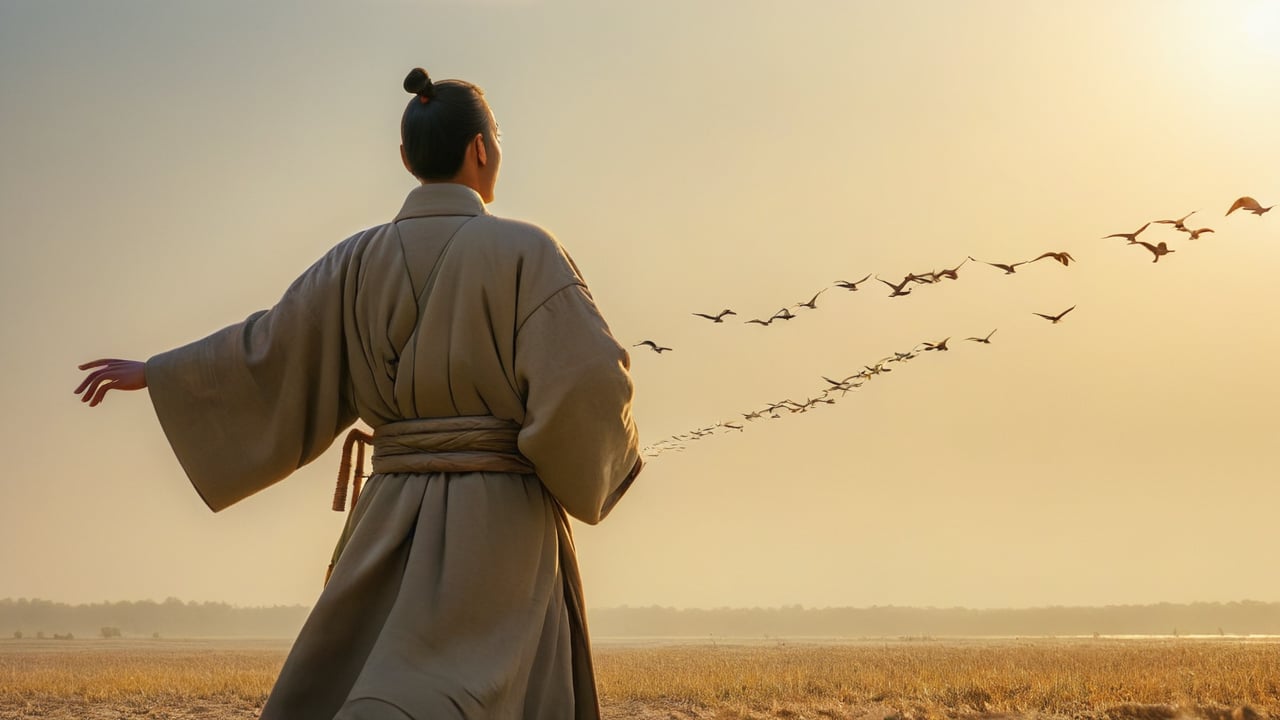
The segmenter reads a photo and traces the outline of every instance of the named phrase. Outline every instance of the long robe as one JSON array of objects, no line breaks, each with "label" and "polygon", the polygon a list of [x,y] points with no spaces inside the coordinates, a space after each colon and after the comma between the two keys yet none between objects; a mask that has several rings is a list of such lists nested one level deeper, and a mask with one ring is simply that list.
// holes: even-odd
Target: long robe
[{"label": "long robe", "polygon": [[393,222],[361,232],[338,244],[294,282],[275,306],[192,344],[154,356],[146,364],[147,383],[158,418],[180,464],[203,500],[216,512],[288,476],[324,452],[358,417],[373,428],[413,418],[496,419],[513,427],[518,451],[535,472],[379,472],[377,463],[349,519],[345,545],[264,706],[263,720],[501,718],[535,720],[599,718],[580,581],[566,514],[593,525],[607,515],[640,470],[627,351],[612,336],[575,264],[553,236],[535,225],[489,215],[478,193],[457,184],[427,184],[413,189]]}]

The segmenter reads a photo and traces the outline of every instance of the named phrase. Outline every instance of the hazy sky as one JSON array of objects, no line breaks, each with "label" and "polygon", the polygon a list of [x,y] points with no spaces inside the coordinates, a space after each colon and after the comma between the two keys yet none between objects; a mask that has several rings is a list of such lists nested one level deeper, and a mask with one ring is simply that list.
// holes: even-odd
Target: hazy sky
[{"label": "hazy sky", "polygon": [[[328,509],[338,458],[333,451],[280,484],[215,516],[198,500],[165,442],[145,393],[117,394],[90,410],[72,394],[80,363],[99,356],[144,358],[214,331],[274,302],[297,274],[339,240],[391,218],[414,183],[397,158],[403,75],[415,66],[482,85],[504,132],[504,162],[493,212],[546,225],[572,252],[620,341],[659,340],[674,352],[633,351],[637,418],[645,443],[821,388],[820,374],[844,376],[894,351],[951,336],[950,353],[928,353],[820,411],[760,422],[656,459],[603,525],[576,528],[589,605],[764,606],[784,604],[1018,606],[1280,599],[1277,467],[1280,214],[1222,216],[1240,194],[1280,203],[1280,3],[1187,0],[832,2],[224,2],[0,0],[0,392],[5,463],[0,519],[0,594],[76,602],[173,597],[251,604],[313,603],[344,517]],[[894,299],[874,279],[855,294],[831,289],[796,320],[770,327],[708,323],[688,313],[734,307],[745,320],[803,300],[836,279],[895,278],[976,258],[1006,263],[1051,251],[1070,251],[1077,264],[1035,263],[1011,275],[970,262],[955,280]],[[1176,249],[1155,264],[1146,249],[1102,236],[1198,210],[1188,223],[1217,230],[1195,241],[1155,224],[1141,238]],[[1033,316],[1078,306],[1057,326]],[[998,328],[989,347],[959,340]]]}]

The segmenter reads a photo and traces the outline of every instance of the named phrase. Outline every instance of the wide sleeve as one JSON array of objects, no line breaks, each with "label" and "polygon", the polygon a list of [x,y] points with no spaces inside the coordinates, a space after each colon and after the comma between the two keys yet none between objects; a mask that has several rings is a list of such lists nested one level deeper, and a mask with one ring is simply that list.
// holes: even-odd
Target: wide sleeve
[{"label": "wide sleeve", "polygon": [[633,387],[629,372],[629,353],[617,343],[584,286],[576,284],[559,290],[532,312],[517,331],[515,358],[517,380],[526,401],[526,417],[517,442],[521,453],[531,461],[539,478],[570,515],[591,525],[601,521],[625,493],[641,467],[637,432],[631,413]]},{"label": "wide sleeve", "polygon": [[320,455],[355,418],[344,339],[344,309],[350,288],[350,242],[337,246],[298,278],[274,307],[256,313],[199,341],[151,357],[146,364],[147,384],[157,417],[179,462],[202,499],[215,513],[273,484]]}]

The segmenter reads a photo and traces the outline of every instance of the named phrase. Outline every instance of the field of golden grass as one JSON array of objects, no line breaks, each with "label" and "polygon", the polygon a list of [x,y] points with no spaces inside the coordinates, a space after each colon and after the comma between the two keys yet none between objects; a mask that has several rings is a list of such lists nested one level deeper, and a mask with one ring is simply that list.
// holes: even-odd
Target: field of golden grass
[{"label": "field of golden grass", "polygon": [[[1141,720],[1182,717],[1210,719],[1280,717],[1280,642],[1269,640],[937,640],[907,641],[601,644],[596,648],[597,676],[605,718],[753,720],[1030,717]],[[0,719],[40,718],[190,720],[255,718],[289,647],[283,641],[0,640]]]}]

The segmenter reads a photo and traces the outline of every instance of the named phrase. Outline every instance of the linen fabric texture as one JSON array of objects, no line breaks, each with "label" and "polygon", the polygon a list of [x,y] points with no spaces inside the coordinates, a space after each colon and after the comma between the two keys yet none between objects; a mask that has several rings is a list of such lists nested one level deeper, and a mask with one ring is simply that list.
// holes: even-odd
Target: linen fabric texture
[{"label": "linen fabric texture", "polygon": [[568,517],[594,525],[607,516],[641,470],[627,351],[614,339],[574,262],[555,238],[538,226],[491,215],[473,189],[435,182],[413,189],[393,222],[358,233],[335,246],[295,281],[275,306],[188,345],[152,357],[145,363],[148,386],[157,416],[180,464],[206,505],[217,512],[283,479],[322,454],[357,418],[373,428],[414,419],[475,420],[468,442],[482,449],[510,443],[534,472],[415,470],[410,456],[379,472],[379,458],[347,522],[340,555],[261,712],[263,720],[453,719],[595,720],[599,715],[582,591]]}]

